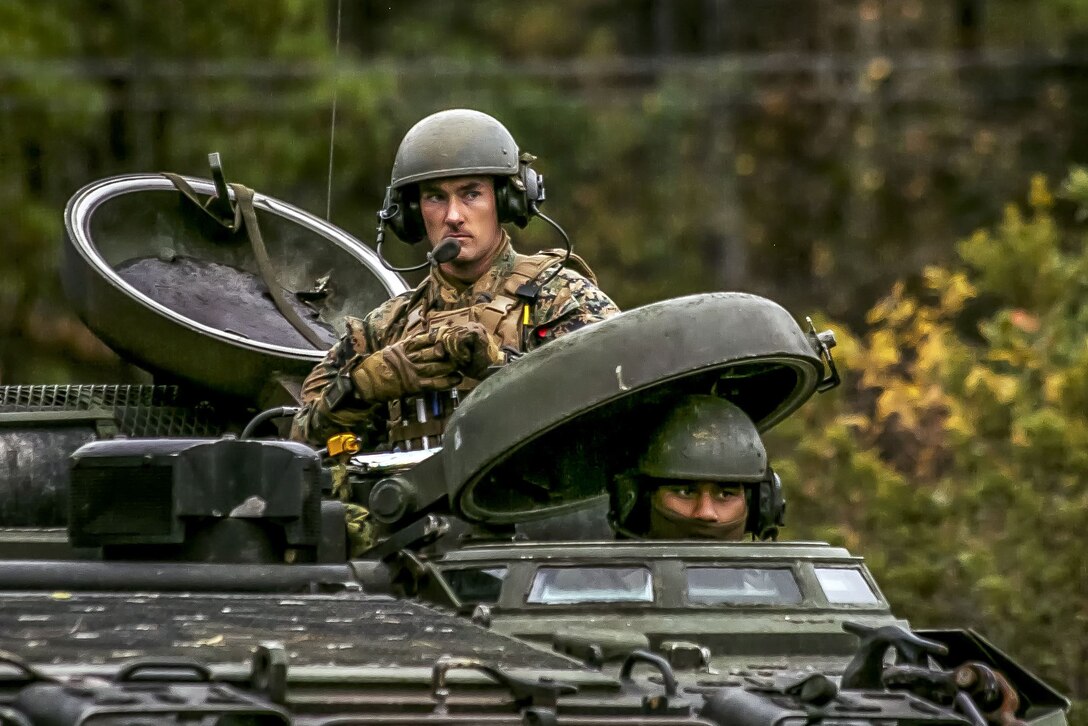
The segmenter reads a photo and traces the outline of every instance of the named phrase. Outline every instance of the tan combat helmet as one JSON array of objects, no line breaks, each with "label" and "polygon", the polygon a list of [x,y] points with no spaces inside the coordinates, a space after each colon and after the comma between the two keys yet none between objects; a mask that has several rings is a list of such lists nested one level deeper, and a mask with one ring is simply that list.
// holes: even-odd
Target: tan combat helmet
[{"label": "tan combat helmet", "polygon": [[468,109],[450,109],[433,114],[418,122],[406,133],[397,150],[384,206],[378,216],[401,240],[411,243],[421,241],[426,233],[419,207],[418,183],[428,180],[464,176],[493,176],[495,181],[496,206],[500,223],[512,222],[523,228],[544,198],[543,178],[529,166],[535,157],[519,153],[518,145],[504,125],[488,114]]},{"label": "tan combat helmet", "polygon": [[498,120],[482,112],[466,109],[451,109],[434,114],[421,120],[406,133],[397,151],[392,170],[390,186],[398,190],[406,185],[439,178],[478,175],[512,176],[517,174],[519,166],[519,150],[514,138]]}]

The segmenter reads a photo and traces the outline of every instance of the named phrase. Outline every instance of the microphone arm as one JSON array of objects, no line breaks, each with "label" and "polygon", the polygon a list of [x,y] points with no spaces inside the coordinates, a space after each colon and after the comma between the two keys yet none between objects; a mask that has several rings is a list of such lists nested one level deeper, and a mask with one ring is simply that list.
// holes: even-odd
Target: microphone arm
[{"label": "microphone arm", "polygon": [[426,260],[419,265],[406,267],[396,267],[390,264],[384,257],[382,253],[382,247],[384,240],[385,217],[379,211],[379,224],[377,232],[376,252],[380,262],[386,269],[396,272],[413,272],[431,266],[435,266],[451,261],[457,257],[461,250],[461,243],[456,238],[446,238],[433,249],[427,253]]}]

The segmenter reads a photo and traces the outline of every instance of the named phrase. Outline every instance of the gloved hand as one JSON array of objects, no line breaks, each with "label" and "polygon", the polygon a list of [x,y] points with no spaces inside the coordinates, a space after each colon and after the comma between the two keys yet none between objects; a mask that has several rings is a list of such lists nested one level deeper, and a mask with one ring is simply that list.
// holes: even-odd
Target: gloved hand
[{"label": "gloved hand", "polygon": [[470,322],[458,325],[443,326],[437,330],[437,339],[449,357],[456,365],[458,371],[471,378],[480,379],[485,376],[488,368],[505,362],[505,358],[499,348],[498,339],[492,335],[479,323]]},{"label": "gloved hand", "polygon": [[462,379],[457,363],[448,355],[443,345],[438,342],[443,327],[395,343],[367,356],[352,370],[350,375],[359,396],[366,401],[387,401],[418,394],[425,390],[443,390],[455,387]]}]

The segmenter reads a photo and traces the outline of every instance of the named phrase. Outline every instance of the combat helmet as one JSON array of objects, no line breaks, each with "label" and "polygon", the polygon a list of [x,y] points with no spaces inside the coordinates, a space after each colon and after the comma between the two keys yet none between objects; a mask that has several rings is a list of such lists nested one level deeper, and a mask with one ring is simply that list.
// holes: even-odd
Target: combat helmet
[{"label": "combat helmet", "polygon": [[649,499],[660,480],[710,481],[739,483],[744,485],[748,508],[745,531],[760,539],[774,538],[783,519],[785,506],[780,480],[768,464],[767,453],[755,424],[738,406],[721,397],[712,395],[694,395],[683,398],[668,414],[661,425],[651,434],[648,444],[634,469],[616,477],[613,508],[614,527],[623,535],[643,537],[649,529]]},{"label": "combat helmet", "polygon": [[450,109],[433,114],[416,123],[405,135],[397,150],[384,206],[378,216],[403,241],[413,243],[421,241],[426,233],[419,207],[418,184],[423,181],[450,177],[484,175],[495,177],[496,205],[500,223],[512,222],[523,228],[544,198],[543,178],[529,166],[535,159],[532,155],[519,153],[518,145],[504,125],[488,114],[468,109]]}]

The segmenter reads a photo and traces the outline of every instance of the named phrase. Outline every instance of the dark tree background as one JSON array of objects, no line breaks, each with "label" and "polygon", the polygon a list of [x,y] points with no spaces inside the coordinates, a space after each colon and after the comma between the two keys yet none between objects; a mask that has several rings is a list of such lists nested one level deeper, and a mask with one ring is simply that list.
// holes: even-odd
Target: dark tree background
[{"label": "dark tree background", "polygon": [[[220,150],[231,177],[322,215],[331,206],[332,220],[368,243],[396,143],[407,128],[426,113],[452,106],[478,107],[504,120],[548,179],[548,211],[568,227],[614,297],[627,307],[696,290],[744,289],[771,295],[799,313],[817,309],[855,324],[892,281],[949,257],[952,241],[989,220],[1034,171],[1058,172],[1084,155],[1087,4],[1076,0],[760,0],[557,0],[529,5],[512,0],[485,3],[283,0],[205,4],[111,0],[47,3],[25,1],[0,6],[0,175],[6,226],[0,272],[0,381],[7,383],[112,376],[117,363],[87,338],[65,309],[54,277],[63,204],[80,185],[109,174],[162,169],[206,176],[206,152]],[[336,95],[337,117],[331,200],[326,198],[331,108]],[[546,225],[534,225],[522,236],[524,248],[556,243]]]},{"label": "dark tree background", "polygon": [[[1041,553],[1083,550],[1088,462],[1072,456],[1088,426],[1074,385],[1088,377],[1083,350],[1085,272],[1071,251],[1083,248],[1070,202],[1055,203],[1041,173],[1057,180],[1088,151],[1088,0],[577,0],[458,2],[439,0],[224,0],[217,3],[11,0],[0,5],[0,384],[131,380],[136,374],[80,325],[64,302],[56,272],[65,202],[81,185],[111,174],[164,170],[207,176],[206,153],[220,151],[229,177],[333,220],[368,244],[398,139],[418,118],[445,107],[478,107],[505,122],[548,180],[547,212],[565,225],[611,295],[624,307],[699,291],[735,289],[768,295],[799,315],[817,312],[838,323],[851,384],[792,423],[775,439],[776,455],[794,483],[795,536],[821,536],[865,551],[903,614],[937,625],[967,622],[997,630],[1006,644],[1078,699],[1088,696],[1085,562]],[[1063,315],[1062,336],[1016,342],[1001,330]],[[1041,439],[1017,427],[1009,412],[1042,410],[1056,407]],[[522,250],[556,245],[551,229],[537,222],[517,236]],[[1071,272],[1041,298],[1024,295],[1056,265]],[[1046,494],[1022,502],[1015,482],[1043,480]],[[1030,525],[998,516],[1014,505],[1031,511]],[[1023,347],[1050,355],[1034,369],[1024,363]],[[1009,424],[972,432],[985,413]],[[333,173],[328,177],[333,101],[336,113]],[[962,365],[946,370],[936,363],[951,349]],[[976,308],[939,296],[958,289]],[[1021,202],[1019,224],[1005,207],[1010,200]],[[947,543],[963,543],[950,565]],[[1037,509],[1043,496],[1063,506]]]}]

